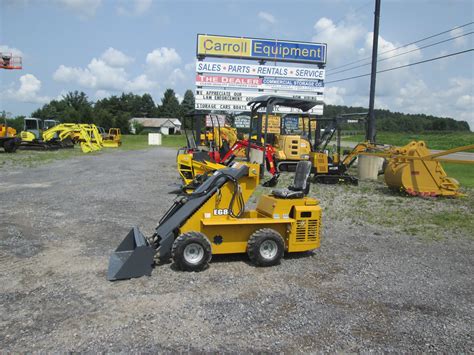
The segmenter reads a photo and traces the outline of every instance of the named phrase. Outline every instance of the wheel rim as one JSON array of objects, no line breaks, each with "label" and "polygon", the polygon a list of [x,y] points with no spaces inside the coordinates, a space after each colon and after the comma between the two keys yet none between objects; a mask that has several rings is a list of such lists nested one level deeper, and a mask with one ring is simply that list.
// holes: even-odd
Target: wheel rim
[{"label": "wheel rim", "polygon": [[277,243],[274,241],[269,239],[264,241],[263,241],[260,246],[259,250],[262,257],[267,260],[271,260],[277,255],[278,249]]},{"label": "wheel rim", "polygon": [[203,260],[204,256],[204,251],[203,247],[199,244],[195,243],[189,243],[185,248],[183,254],[184,258],[187,263],[195,265],[199,263]]}]

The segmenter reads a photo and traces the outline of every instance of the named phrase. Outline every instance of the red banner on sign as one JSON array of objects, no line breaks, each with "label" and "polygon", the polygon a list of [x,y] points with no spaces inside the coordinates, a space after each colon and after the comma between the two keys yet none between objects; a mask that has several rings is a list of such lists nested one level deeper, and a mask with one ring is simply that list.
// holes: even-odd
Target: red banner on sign
[{"label": "red banner on sign", "polygon": [[261,78],[238,77],[226,76],[219,76],[201,75],[197,74],[196,77],[196,85],[200,86],[213,85],[217,84],[222,85],[227,84],[230,86],[248,87],[249,88],[257,87],[263,83],[263,79]]}]

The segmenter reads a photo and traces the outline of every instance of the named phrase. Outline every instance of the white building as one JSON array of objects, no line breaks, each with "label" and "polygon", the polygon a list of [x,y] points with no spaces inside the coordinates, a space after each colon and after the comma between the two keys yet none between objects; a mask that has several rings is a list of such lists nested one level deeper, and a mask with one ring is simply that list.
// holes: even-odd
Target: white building
[{"label": "white building", "polygon": [[179,119],[175,118],[141,118],[135,117],[130,119],[131,132],[135,134],[135,129],[134,124],[135,122],[140,124],[147,130],[154,132],[161,133],[167,135],[179,134],[181,130],[181,123]]}]

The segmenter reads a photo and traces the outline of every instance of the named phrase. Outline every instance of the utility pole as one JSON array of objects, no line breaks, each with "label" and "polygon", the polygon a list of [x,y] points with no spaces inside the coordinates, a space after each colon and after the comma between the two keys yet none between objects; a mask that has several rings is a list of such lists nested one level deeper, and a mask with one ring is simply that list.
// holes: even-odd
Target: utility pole
[{"label": "utility pole", "polygon": [[366,139],[371,142],[375,143],[376,132],[375,115],[374,109],[375,93],[376,80],[377,62],[378,43],[379,31],[380,10],[381,0],[375,0],[374,24],[373,39],[372,57],[371,74],[370,91],[369,106],[368,123],[366,135]]}]

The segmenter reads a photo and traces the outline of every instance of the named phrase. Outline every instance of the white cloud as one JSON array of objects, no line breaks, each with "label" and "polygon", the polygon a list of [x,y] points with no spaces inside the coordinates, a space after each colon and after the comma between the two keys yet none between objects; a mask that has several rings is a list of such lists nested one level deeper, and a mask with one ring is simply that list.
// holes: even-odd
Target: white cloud
[{"label": "white cloud", "polygon": [[178,83],[185,80],[186,78],[185,74],[183,72],[180,68],[175,68],[171,73],[168,79],[169,83],[173,86],[174,86]]},{"label": "white cloud", "polygon": [[454,39],[454,45],[458,47],[463,47],[467,42],[466,37],[458,37],[464,34],[464,32],[463,28],[458,28],[451,30],[450,33],[449,33],[452,39],[453,38],[457,37],[459,38]]},{"label": "white cloud", "polygon": [[53,79],[59,82],[68,83],[74,83],[86,88],[94,89],[100,91],[129,91],[142,92],[157,87],[157,83],[150,79],[144,74],[138,76],[130,80],[128,74],[124,68],[109,66],[104,60],[93,58],[86,68],[69,67],[62,65],[57,69],[53,75]]},{"label": "white cloud", "polygon": [[105,61],[108,65],[116,67],[122,67],[127,65],[131,63],[134,59],[130,57],[129,57],[122,52],[111,47],[110,47],[101,55],[101,59]]},{"label": "white cloud", "polygon": [[168,71],[173,67],[178,66],[181,62],[181,58],[174,48],[161,47],[154,50],[146,55],[146,62],[149,70],[155,73],[164,73]]},{"label": "white cloud", "polygon": [[83,18],[87,18],[92,17],[96,14],[97,9],[101,6],[103,0],[55,0],[64,7],[76,13],[79,17]]},{"label": "white cloud", "polygon": [[326,104],[335,105],[343,105],[344,103],[344,97],[346,94],[346,90],[345,88],[333,86],[333,87],[326,88],[324,94],[324,100]]},{"label": "white cloud", "polygon": [[474,127],[474,103],[472,94],[474,91],[474,80],[459,77],[450,79],[442,88],[434,88],[429,86],[424,80],[418,79],[410,81],[400,87],[398,96],[379,98],[379,101],[393,110],[410,113],[422,113],[446,117],[451,117],[457,120],[466,120],[470,125],[472,130]]},{"label": "white cloud", "polygon": [[474,96],[468,95],[467,94],[459,97],[458,98],[455,105],[461,109],[470,109],[472,112],[472,110],[474,106]]},{"label": "white cloud", "polygon": [[[118,14],[121,15],[133,15],[137,16],[145,14],[150,8],[152,4],[153,0],[132,0],[134,1],[127,0],[129,1],[122,1],[122,4],[117,7],[116,9]],[[129,5],[132,4],[131,6]]]},{"label": "white cloud", "polygon": [[110,95],[110,93],[126,91],[137,92],[156,92],[160,87],[159,83],[164,86],[173,86],[184,83],[189,74],[188,66],[184,69],[180,67],[181,62],[181,58],[174,48],[163,47],[155,49],[146,55],[145,62],[145,72],[131,78],[125,66],[135,59],[129,57],[125,53],[113,48],[109,48],[98,58],[93,58],[86,67],[72,67],[64,65],[60,65],[53,74],[53,79],[58,82],[74,84],[86,88],[95,90],[96,97],[101,98]]},{"label": "white cloud", "polygon": [[[458,120],[466,120],[474,129],[474,79],[460,77],[442,81],[439,85],[433,85],[432,78],[426,77],[421,67],[416,66],[383,73],[378,75],[376,85],[376,108],[382,108],[409,113],[422,113],[445,117],[451,117]],[[318,34],[312,37],[314,41],[328,43],[328,59],[329,67],[326,81],[330,81],[370,72],[373,33],[358,24],[344,23],[336,25],[329,18],[321,18],[316,23],[314,28]],[[325,92],[325,101],[329,104],[342,104],[346,105],[368,107],[369,76],[359,79],[340,82],[326,85]],[[379,36],[379,57],[378,70],[401,66],[418,61],[423,59],[423,53],[416,45],[412,45],[398,49],[401,45],[397,42]],[[364,58],[368,59],[340,69],[351,69],[346,72],[337,74],[338,69],[334,70],[329,69]],[[461,34],[462,30],[451,31],[452,38]],[[446,71],[449,66],[442,66],[438,64],[439,70]],[[365,63],[370,64],[357,68],[350,68]]]},{"label": "white cloud", "polygon": [[275,24],[277,22],[275,16],[267,12],[261,11],[258,14],[258,18],[271,24]]},{"label": "white cloud", "polygon": [[315,23],[314,28],[317,32],[315,36],[311,39],[316,42],[321,42],[328,43],[328,59],[333,66],[339,65],[346,62],[354,60],[354,56],[356,53],[355,49],[358,41],[361,40],[366,32],[360,24],[347,24],[342,23],[339,25],[334,24],[332,20],[325,17],[322,17]]},{"label": "white cloud", "polygon": [[129,83],[129,90],[134,91],[138,91],[142,92],[145,91],[150,90],[155,87],[157,87],[157,83],[151,80],[144,74],[137,76],[134,80]]},{"label": "white cloud", "polygon": [[13,47],[9,47],[8,45],[0,45],[0,52],[3,53],[10,53],[14,56],[23,56],[23,55],[22,51],[18,49]]},{"label": "white cloud", "polygon": [[[404,65],[422,58],[421,52],[416,45],[404,46],[402,49],[400,44],[390,42],[386,40],[381,36],[379,36],[378,43],[378,53],[379,57],[378,60],[385,59],[380,63],[388,64],[390,68],[395,65],[397,66]],[[365,37],[365,46],[358,51],[360,56],[365,57],[371,57],[372,53],[373,32],[368,32]]]},{"label": "white cloud", "polygon": [[50,98],[46,96],[40,96],[39,94],[41,90],[41,81],[32,74],[25,74],[19,78],[20,84],[18,89],[11,88],[6,91],[3,95],[9,99],[12,100],[29,103],[35,103],[40,104],[48,102]]}]

